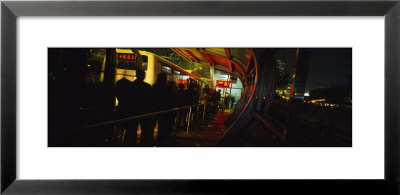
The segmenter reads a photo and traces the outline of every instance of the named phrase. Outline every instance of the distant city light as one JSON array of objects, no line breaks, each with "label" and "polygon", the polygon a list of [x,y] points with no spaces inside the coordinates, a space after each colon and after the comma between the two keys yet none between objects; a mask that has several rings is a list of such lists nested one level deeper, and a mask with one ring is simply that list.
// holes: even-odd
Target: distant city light
[{"label": "distant city light", "polygon": [[306,97],[310,96],[309,92],[305,92],[307,93],[304,93],[305,98]]},{"label": "distant city light", "polygon": [[311,103],[315,103],[318,104],[321,102],[325,102],[325,99],[318,99],[314,100],[311,100]]}]

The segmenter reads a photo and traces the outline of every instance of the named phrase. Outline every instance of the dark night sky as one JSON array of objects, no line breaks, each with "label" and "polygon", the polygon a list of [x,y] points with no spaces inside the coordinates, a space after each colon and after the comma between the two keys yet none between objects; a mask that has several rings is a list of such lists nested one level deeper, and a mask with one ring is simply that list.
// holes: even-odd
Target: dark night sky
[{"label": "dark night sky", "polygon": [[[307,91],[314,89],[321,85],[347,85],[348,76],[352,74],[352,48],[313,48],[312,51],[310,64],[308,73],[307,77],[306,90]],[[291,73],[295,60],[296,50],[295,48],[289,49],[286,57],[286,61],[289,72]]]}]

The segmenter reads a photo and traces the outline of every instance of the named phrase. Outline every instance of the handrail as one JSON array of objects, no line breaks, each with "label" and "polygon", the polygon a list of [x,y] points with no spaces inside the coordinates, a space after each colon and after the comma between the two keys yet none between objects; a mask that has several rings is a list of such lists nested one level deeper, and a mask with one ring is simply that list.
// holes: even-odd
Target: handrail
[{"label": "handrail", "polygon": [[266,114],[260,114],[259,112],[255,112],[255,116],[273,133],[277,136],[282,140],[285,140],[285,129],[281,127],[277,123],[277,122],[268,115]]},{"label": "handrail", "polygon": [[68,133],[79,130],[86,129],[108,125],[128,121],[135,119],[143,118],[171,112],[188,109],[195,106],[211,104],[211,102],[205,102],[207,103],[199,104],[195,104],[187,106],[175,108],[167,110],[165,110],[138,115],[128,117],[114,120],[102,122],[94,124],[88,125],[81,127],[71,129],[63,131],[55,132],[50,133],[53,134],[57,134]]}]

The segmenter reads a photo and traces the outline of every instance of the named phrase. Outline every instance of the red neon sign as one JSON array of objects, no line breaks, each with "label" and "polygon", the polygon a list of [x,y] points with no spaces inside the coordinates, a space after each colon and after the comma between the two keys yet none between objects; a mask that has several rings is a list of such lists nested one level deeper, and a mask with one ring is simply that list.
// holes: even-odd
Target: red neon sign
[{"label": "red neon sign", "polygon": [[221,80],[217,80],[216,83],[216,87],[225,88],[229,88],[230,84],[230,82],[228,81]]},{"label": "red neon sign", "polygon": [[136,55],[128,54],[118,54],[117,57],[118,55],[118,59],[123,60],[136,60],[137,56]]},{"label": "red neon sign", "polygon": [[178,80],[178,84],[188,85],[186,84],[188,84],[188,80],[180,79]]}]

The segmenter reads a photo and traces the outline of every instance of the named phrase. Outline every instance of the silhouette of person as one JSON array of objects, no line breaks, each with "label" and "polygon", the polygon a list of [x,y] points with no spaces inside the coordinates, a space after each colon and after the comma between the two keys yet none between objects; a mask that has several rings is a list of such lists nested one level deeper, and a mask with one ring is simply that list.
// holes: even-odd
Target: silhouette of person
[{"label": "silhouette of person", "polygon": [[214,113],[218,108],[218,106],[221,96],[221,90],[219,89],[218,91],[214,90],[211,96],[211,101],[213,105],[213,109]]},{"label": "silhouette of person", "polygon": [[[185,101],[187,106],[189,106],[193,105],[198,104],[199,100],[199,95],[198,91],[195,90],[195,84],[192,82],[190,82],[186,91],[185,89]],[[196,117],[198,116],[195,116],[196,112],[194,112],[194,109],[197,107],[192,107],[192,112],[190,114],[191,116]],[[191,117],[188,119],[186,120],[191,120],[192,117]]]},{"label": "silhouette of person", "polygon": [[[117,117],[119,118],[123,118],[128,117],[130,113],[129,111],[130,107],[129,102],[129,96],[130,86],[131,82],[127,79],[124,76],[123,78],[116,82],[115,93],[118,102],[117,113]],[[122,130],[128,129],[129,125],[129,122],[121,122],[118,126],[119,129],[124,129]]]},{"label": "silhouette of person", "polygon": [[235,99],[231,94],[230,99],[230,103],[229,108],[232,109],[235,102]]},{"label": "silhouette of person", "polygon": [[[147,83],[144,82],[145,76],[145,71],[138,69],[136,72],[136,80],[131,83],[130,88],[130,112],[132,116],[141,115],[147,113],[151,111],[150,107],[151,101],[151,86]],[[153,129],[151,124],[151,120],[147,118],[140,118],[132,121],[130,125],[129,131],[127,130],[127,136],[130,140],[129,144],[134,145],[136,144],[138,125],[140,122],[141,128],[141,144],[145,146],[153,145]]]},{"label": "silhouette of person", "polygon": [[[156,83],[153,86],[153,95],[154,99],[153,106],[156,111],[158,111],[167,110],[172,108],[171,103],[172,105],[172,92],[168,86],[167,83],[167,75],[163,72],[158,75]],[[172,129],[170,124],[173,119],[170,118],[171,114],[168,113],[164,114],[158,115],[158,128],[157,141],[157,145],[163,145],[164,141],[170,137],[172,132]]]},{"label": "silhouette of person", "polygon": [[[168,84],[169,88],[171,92],[171,107],[176,108],[180,107],[180,105],[178,93],[178,88],[175,81],[169,81]],[[176,130],[176,128],[175,124],[177,124],[178,119],[179,115],[177,110],[176,112],[170,112],[168,118],[172,119],[170,120],[168,120],[168,129]]]},{"label": "silhouette of person", "polygon": [[[177,106],[180,107],[186,106],[185,99],[185,85],[181,83],[181,84],[178,85],[178,89],[176,97],[178,103]],[[184,110],[180,110],[178,113],[178,123],[179,127],[183,127],[184,126],[184,122],[185,118],[187,112]]]},{"label": "silhouette of person", "polygon": [[169,81],[168,84],[170,90],[172,94],[170,95],[172,95],[171,100],[172,100],[171,105],[173,107],[178,107],[179,104],[177,94],[178,96],[178,89],[175,82],[173,81]]},{"label": "silhouette of person", "polygon": [[226,94],[225,98],[224,99],[224,107],[225,109],[229,109],[231,98],[229,94]]},{"label": "silhouette of person", "polygon": [[177,99],[178,105],[180,107],[185,106],[185,101],[184,103],[185,99],[184,94],[185,89],[185,85],[183,84],[179,84],[178,86],[177,97],[178,101]]},{"label": "silhouette of person", "polygon": [[184,94],[185,92],[185,99],[186,105],[191,105],[198,104],[199,99],[199,95],[198,93],[195,89],[195,87],[194,83],[190,82],[192,83],[189,83],[188,87],[185,91]]},{"label": "silhouette of person", "polygon": [[203,87],[203,94],[209,94],[210,92],[210,90],[209,85],[206,85],[204,89]]},{"label": "silhouette of person", "polygon": [[118,102],[118,108],[117,112],[119,117],[125,117],[129,115],[129,96],[130,86],[131,82],[127,79],[124,76],[123,78],[118,81],[117,81],[115,89],[115,94],[117,98]]}]

